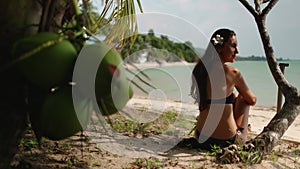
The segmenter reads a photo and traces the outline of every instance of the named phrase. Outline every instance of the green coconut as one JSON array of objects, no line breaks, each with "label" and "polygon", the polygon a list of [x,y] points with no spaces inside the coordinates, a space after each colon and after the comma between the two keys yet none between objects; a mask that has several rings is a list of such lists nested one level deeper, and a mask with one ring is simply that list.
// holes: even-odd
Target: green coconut
[{"label": "green coconut", "polygon": [[71,43],[67,40],[63,39],[57,34],[49,32],[42,32],[37,34],[27,37],[16,42],[13,49],[12,54],[15,59],[19,59],[18,64],[20,71],[29,81],[38,86],[46,88],[52,87],[58,84],[63,83],[71,79],[74,64],[76,60],[77,53],[76,50]]},{"label": "green coconut", "polygon": [[122,90],[120,91],[125,93],[120,93],[114,97],[111,95],[105,96],[107,97],[100,98],[97,100],[101,113],[106,116],[111,115],[116,113],[121,109],[123,108],[133,95],[133,91],[131,87],[129,85],[128,92],[125,91],[127,90]]},{"label": "green coconut", "polygon": [[83,98],[77,103],[77,114],[73,105],[72,92],[72,87],[65,87],[59,89],[48,96],[42,106],[41,112],[39,116],[39,124],[41,136],[54,140],[60,140],[71,136],[78,132],[83,130],[85,126],[88,122],[93,110],[93,105],[91,101],[87,99]]},{"label": "green coconut", "polygon": [[[97,102],[102,114],[105,115],[110,115],[115,113],[119,110],[123,108],[133,95],[133,91],[131,87],[129,82],[126,77],[126,71],[123,65],[123,61],[121,56],[116,50],[112,49],[102,51],[108,51],[104,55],[103,59],[102,59],[100,64],[96,75],[95,86],[95,90]],[[102,46],[105,44],[99,44]]]},{"label": "green coconut", "polygon": [[[119,53],[112,49],[107,50],[106,47],[101,47],[101,52],[107,52],[102,54],[104,56],[100,63],[99,67],[97,71],[95,83],[95,92],[97,97],[99,98],[104,97],[111,94],[111,86],[114,74],[115,73],[121,73],[121,76],[124,76],[124,71],[125,71],[122,66],[123,62],[123,61]],[[101,46],[104,46],[106,44],[101,44]]]},{"label": "green coconut", "polygon": [[[131,88],[130,83],[127,79],[126,75],[126,71],[123,65],[123,60],[119,53],[114,49],[105,44],[106,43],[95,43],[84,46],[82,50],[79,57],[80,64],[77,65],[81,71],[75,71],[75,80],[76,86],[81,93],[87,97],[92,98],[95,94],[98,105],[103,115],[109,115],[117,112],[118,109],[122,109],[133,95],[133,92]],[[94,69],[93,65],[98,66]],[[95,75],[92,80],[90,77]],[[83,56],[84,60],[80,60]],[[76,83],[76,78],[79,79]]]}]

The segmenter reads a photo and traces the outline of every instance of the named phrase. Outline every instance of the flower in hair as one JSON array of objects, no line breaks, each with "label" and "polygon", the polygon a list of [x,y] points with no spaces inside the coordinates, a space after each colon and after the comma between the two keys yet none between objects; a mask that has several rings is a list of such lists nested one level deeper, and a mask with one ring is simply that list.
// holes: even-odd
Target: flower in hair
[{"label": "flower in hair", "polygon": [[221,45],[223,44],[223,42],[224,38],[222,37],[218,34],[213,38],[212,39],[214,45],[219,45],[217,44]]}]

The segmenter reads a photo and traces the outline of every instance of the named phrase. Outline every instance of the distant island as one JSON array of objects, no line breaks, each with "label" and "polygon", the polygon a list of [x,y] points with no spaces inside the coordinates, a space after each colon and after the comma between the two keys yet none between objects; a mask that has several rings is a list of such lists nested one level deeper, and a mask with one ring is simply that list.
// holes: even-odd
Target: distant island
[{"label": "distant island", "polygon": [[[266,57],[264,56],[258,56],[253,55],[249,56],[238,56],[236,57],[236,61],[266,61]],[[201,48],[195,48],[195,49],[197,52],[198,53],[201,55],[203,55],[205,51],[205,49]],[[276,61],[289,61],[292,59],[285,59],[281,57],[276,59],[278,60]]]},{"label": "distant island", "polygon": [[[159,63],[162,62],[173,62],[184,61],[192,63],[196,61],[199,57],[200,53],[194,48],[192,43],[188,41],[184,42],[175,42],[169,39],[168,36],[164,35],[157,36],[151,28],[147,34],[138,34],[135,38],[135,42],[133,43],[125,43],[121,51],[121,55],[125,58],[127,62],[137,63],[148,62],[152,62],[154,61]],[[125,41],[126,42],[126,38]]]},{"label": "distant island", "polygon": [[[175,42],[171,40],[165,35],[161,35],[159,36],[155,35],[154,30],[150,29],[148,34],[138,34],[135,39],[135,43],[126,43],[122,49],[121,54],[124,60],[126,57],[126,62],[136,63],[153,62],[161,63],[163,62],[167,62],[171,63],[172,62],[185,61],[191,63],[195,62],[205,53],[205,49],[196,47],[194,47],[192,43],[188,41],[184,42]],[[266,57],[262,56],[256,56],[252,55],[250,56],[237,56],[235,61],[266,61]],[[277,58],[277,61],[288,61],[291,59],[286,59],[279,57],[281,58]]]},{"label": "distant island", "polygon": [[[239,56],[236,57],[236,61],[266,61],[266,57],[262,56],[256,56],[252,55],[252,56],[245,57]],[[277,58],[277,61],[288,61],[291,59]]]}]

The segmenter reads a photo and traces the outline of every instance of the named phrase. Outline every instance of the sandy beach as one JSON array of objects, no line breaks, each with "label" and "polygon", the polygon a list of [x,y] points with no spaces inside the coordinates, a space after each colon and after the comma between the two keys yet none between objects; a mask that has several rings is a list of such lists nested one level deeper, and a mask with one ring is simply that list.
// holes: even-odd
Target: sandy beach
[{"label": "sandy beach", "polygon": [[[159,111],[163,111],[172,110],[176,111],[180,113],[183,113],[191,115],[195,117],[195,119],[198,114],[197,105],[195,104],[189,103],[185,103],[173,101],[165,101],[151,100],[143,98],[134,98],[129,101],[127,106],[144,107],[145,107],[156,109]],[[253,106],[250,108],[249,121],[250,125],[251,123],[252,129],[252,133],[255,134],[259,134],[263,129],[270,121],[274,116],[276,113],[276,107],[258,106]],[[299,136],[300,130],[300,117],[298,116],[293,123],[285,133],[282,138],[282,139],[290,141],[300,142],[300,134]]]},{"label": "sandy beach", "polygon": [[138,69],[155,68],[160,67],[177,66],[186,66],[195,65],[195,63],[190,63],[185,61],[182,61],[178,62],[170,62],[172,63],[167,62],[163,62],[159,63],[155,62],[137,63],[131,64],[124,64],[124,68],[125,67],[129,69],[133,69],[138,68]]},{"label": "sandy beach", "polygon": [[[165,101],[161,102],[152,100],[148,100],[142,97],[137,96],[130,100],[128,104],[130,106],[136,105],[134,106],[140,107],[141,105],[151,107],[159,111],[163,109],[168,110],[166,109],[174,110],[195,116],[195,118],[198,114],[197,105],[190,103],[183,103],[172,100]],[[270,121],[276,113],[276,107],[267,106],[263,106],[259,105],[260,106],[252,106],[250,111],[249,118],[249,122],[252,127],[252,134],[259,134],[263,129]],[[124,65],[129,69],[133,69],[137,68],[143,70],[143,69],[152,68],[164,67],[173,66],[188,66],[196,64],[194,63],[189,63],[185,61],[175,62],[170,63],[166,62],[159,64],[156,62],[150,62],[134,64],[135,65],[127,64]],[[298,116],[293,123],[285,133],[282,139],[291,141],[300,142],[300,127],[299,129],[300,123],[300,117]]]},{"label": "sandy beach", "polygon": [[[101,121],[97,115],[91,130],[84,131],[84,138],[81,132],[72,137],[58,141],[53,141],[45,139],[41,147],[35,146],[28,147],[26,143],[30,143],[35,139],[32,131],[27,134],[23,144],[19,147],[19,152],[16,156],[12,166],[17,169],[22,168],[37,168],[62,169],[66,168],[79,169],[83,168],[98,169],[106,168],[121,169],[142,169],[146,168],[189,169],[198,168],[213,169],[217,168],[240,169],[266,169],[291,168],[296,169],[300,168],[299,158],[300,154],[300,127],[300,117],[298,116],[293,123],[285,133],[280,142],[269,155],[266,155],[260,163],[256,164],[243,163],[221,164],[216,160],[215,155],[209,153],[205,151],[187,146],[181,147],[176,144],[192,137],[188,134],[193,127],[198,113],[197,105],[192,103],[172,100],[159,100],[153,96],[148,98],[134,95],[124,108],[120,113],[142,123],[152,122],[164,112],[169,111],[174,111],[183,116],[177,118],[175,126],[179,128],[184,133],[178,137],[174,137],[174,135],[162,134],[142,138],[125,135],[121,132],[108,133],[112,130],[106,130],[102,127],[112,127],[105,121]],[[276,107],[258,106],[254,106],[250,108],[249,122],[252,127],[250,137],[256,137],[270,121],[276,113]],[[137,65],[140,69],[156,67],[160,66],[156,63]],[[164,66],[182,65],[186,63],[179,62],[175,64],[166,63]]]},{"label": "sandy beach", "polygon": [[[84,134],[87,138],[83,139],[80,133],[70,138],[59,141],[44,140],[42,147],[33,146],[29,149],[27,144],[21,145],[20,150],[12,164],[13,168],[38,168],[61,169],[66,168],[79,169],[83,168],[98,169],[106,168],[121,169],[142,169],[146,168],[189,169],[198,168],[213,169],[217,168],[240,169],[266,169],[291,168],[296,169],[300,168],[299,158],[300,152],[300,143],[299,132],[300,118],[298,117],[284,135],[281,142],[277,145],[269,155],[265,156],[261,162],[257,164],[241,163],[225,164],[221,164],[217,162],[214,155],[202,150],[193,148],[176,146],[171,143],[174,137],[169,139],[160,135],[147,138],[142,138],[129,137],[119,133],[113,137],[108,137],[101,129],[95,132],[91,131],[85,131]],[[165,101],[153,100],[142,98],[133,98],[128,103],[125,108],[144,110],[149,107],[152,113],[145,113],[149,115],[137,120],[151,121],[155,118],[154,114],[161,111],[166,111],[170,110],[189,115],[193,120],[182,119],[188,123],[193,124],[198,113],[196,104],[176,102],[177,101]],[[275,108],[271,107],[255,106],[251,108],[249,120],[252,126],[252,137],[261,132],[265,126],[275,114]],[[34,138],[32,132],[29,132],[23,143],[31,142]],[[153,153],[153,151],[163,151],[163,153]],[[166,151],[162,148],[171,148]],[[142,114],[136,114],[138,118]],[[185,139],[191,136],[184,136]],[[190,129],[185,128],[186,132]]]}]

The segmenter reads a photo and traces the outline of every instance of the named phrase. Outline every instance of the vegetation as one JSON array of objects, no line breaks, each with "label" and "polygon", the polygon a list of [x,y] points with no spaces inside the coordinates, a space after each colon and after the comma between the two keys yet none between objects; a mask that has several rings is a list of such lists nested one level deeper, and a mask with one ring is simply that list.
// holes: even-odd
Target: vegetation
[{"label": "vegetation", "polygon": [[[245,57],[237,56],[236,59],[238,61],[266,61],[266,57],[262,56],[258,56],[250,55],[252,56]],[[285,61],[290,59],[288,59],[278,58],[277,60],[280,61]]]},{"label": "vegetation", "polygon": [[[279,144],[281,138],[290,125],[294,122],[295,118],[300,114],[299,108],[300,102],[300,91],[295,87],[287,81],[279,67],[270,39],[267,29],[266,24],[266,19],[268,14],[273,8],[279,0],[267,0],[263,1],[259,0],[255,0],[253,7],[249,2],[245,0],[239,0],[246,9],[251,13],[255,20],[260,36],[262,42],[269,67],[275,81],[281,91],[285,97],[285,102],[283,106],[271,120],[267,126],[263,130],[260,134],[246,144],[248,152],[256,154],[249,161],[255,161],[259,162],[260,160],[257,161],[257,157],[256,152],[259,152],[259,156],[263,156],[267,154],[271,153],[274,147]],[[230,152],[228,148],[221,154],[227,154]],[[235,150],[233,154],[238,154],[239,150]],[[241,160],[241,157],[236,158]]]},{"label": "vegetation", "polygon": [[[190,42],[180,43],[172,43],[167,36],[156,37],[153,30],[146,35],[133,36],[136,30],[135,9],[135,4],[141,5],[139,0],[119,0],[121,1],[109,0],[105,1],[102,13],[98,15],[92,10],[88,0],[82,0],[80,6],[77,0],[29,0],[25,1],[11,0],[9,1],[0,1],[0,8],[2,12],[0,20],[3,25],[0,28],[0,33],[1,37],[0,44],[1,53],[0,58],[0,72],[2,80],[0,86],[2,90],[0,97],[0,168],[8,168],[15,154],[18,153],[18,145],[23,145],[24,151],[28,149],[32,150],[36,148],[37,142],[32,136],[29,141],[23,140],[28,124],[28,119],[32,120],[32,112],[39,112],[44,102],[46,95],[50,93],[50,88],[43,88],[29,82],[19,70],[16,64],[19,61],[33,56],[38,52],[42,51],[60,43],[60,38],[41,43],[34,47],[30,45],[30,51],[21,54],[17,60],[13,55],[14,44],[25,37],[29,37],[37,34],[41,32],[52,32],[71,43],[78,53],[86,41],[87,37],[92,36],[98,29],[104,25],[110,25],[109,33],[106,31],[102,32],[105,40],[107,42],[118,49],[122,49],[124,57],[134,54],[135,52],[150,48],[153,55],[158,55],[165,58],[166,61],[174,61],[169,53],[175,54],[180,60],[183,59],[189,62],[194,62],[198,56]],[[279,69],[265,24],[266,15],[279,0],[255,0],[255,9],[245,0],[239,0],[251,13],[254,17],[257,24],[263,44],[266,56],[270,69],[275,80],[286,99],[282,109],[276,115],[262,133],[251,142],[255,145],[254,152],[263,152],[262,155],[270,153],[275,146],[278,145],[280,139],[299,113],[300,97],[298,89],[289,84]],[[72,156],[68,155],[61,159],[67,163],[69,167],[75,165],[81,168],[87,168],[88,163],[78,160],[78,154]],[[73,153],[68,144],[65,144],[63,148],[55,142],[51,142],[51,148],[49,154],[58,154],[57,150],[63,153]],[[146,166],[152,166],[157,163],[160,168],[159,162],[146,160]],[[27,158],[35,158],[34,152],[29,152]],[[123,22],[118,22],[123,16],[130,16]],[[130,36],[122,42],[116,40],[126,38],[129,31]],[[262,11],[261,4],[269,2]],[[299,151],[296,152],[295,159],[299,155]],[[101,165],[95,161],[94,166]],[[40,71],[32,71],[35,73],[40,73]],[[38,153],[46,155],[43,151]],[[33,168],[31,166],[22,168]],[[58,65],[51,65],[54,68]],[[131,43],[136,40],[136,44]],[[56,160],[50,160],[51,163]],[[51,159],[47,157],[43,159]]]},{"label": "vegetation", "polygon": [[[158,62],[162,60],[168,62],[174,62],[183,60],[189,62],[195,62],[200,56],[204,54],[205,49],[194,47],[192,43],[188,41],[183,43],[179,42],[175,42],[171,40],[165,35],[160,35],[160,37],[156,36],[154,30],[150,28],[148,34],[138,34],[133,45],[126,44],[123,48],[122,53],[123,58],[127,58],[126,61],[133,63],[139,63],[139,56],[144,55],[146,61],[156,61]],[[252,55],[250,56],[237,56],[236,59],[238,61],[266,61],[266,56],[256,56]],[[279,61],[285,61],[290,59],[286,59],[280,57],[276,59]]]},{"label": "vegetation", "polygon": [[146,53],[147,61],[159,61],[159,59],[169,62],[173,62],[177,61],[184,60],[188,62],[195,62],[199,56],[199,54],[195,48],[194,48],[192,43],[188,41],[183,43],[179,42],[174,42],[167,37],[169,36],[164,35],[160,35],[160,37],[155,36],[154,30],[150,29],[147,35],[142,34],[138,34],[135,41],[133,45],[126,44],[124,47],[125,50],[122,50],[122,55],[124,58],[128,58],[128,62],[134,63],[138,62],[138,58],[142,53]]},{"label": "vegetation", "polygon": [[221,164],[216,157],[217,149],[213,152],[204,151],[191,147],[186,146],[182,147],[176,147],[166,153],[168,156],[164,155],[160,156],[140,158],[129,158],[125,156],[120,156],[112,154],[79,133],[67,139],[53,142],[44,138],[39,147],[36,144],[37,141],[30,129],[28,129],[25,136],[19,146],[19,152],[15,157],[13,164],[9,169],[36,169],[47,168],[60,169],[105,168],[122,168],[126,169],[141,168],[239,168],[243,169],[280,168],[293,168],[295,169],[300,167],[299,159],[300,151],[300,145],[294,143],[283,141],[268,155],[263,158],[262,164],[252,164],[245,158],[246,163],[225,164]]},{"label": "vegetation", "polygon": [[147,159],[142,159],[138,158],[135,162],[132,163],[132,166],[135,166],[139,168],[154,169],[162,169],[162,164],[161,164],[162,162],[157,159],[153,158]]},{"label": "vegetation", "polygon": [[[23,137],[26,129],[30,123],[35,130],[35,134],[39,135],[37,131],[41,131],[39,136],[45,136],[45,128],[49,129],[51,125],[45,126],[40,117],[46,101],[52,94],[56,97],[61,89],[66,87],[70,90],[75,83],[71,83],[72,76],[76,58],[89,37],[93,37],[97,43],[101,42],[93,36],[101,28],[107,25],[109,26],[109,31],[100,32],[105,42],[111,47],[121,46],[125,43],[131,43],[135,40],[135,35],[123,42],[117,41],[124,38],[126,33],[134,34],[136,29],[135,6],[137,4],[142,12],[141,5],[139,0],[119,0],[121,1],[109,0],[103,1],[103,11],[100,13],[96,13],[90,0],[30,0],[24,1],[12,0],[10,1],[0,1],[0,8],[2,12],[0,19],[2,25],[0,28],[0,47],[1,51],[0,58],[0,73],[2,80],[0,86],[3,91],[0,96],[0,168],[8,168],[13,157],[17,152],[17,148]],[[53,99],[52,112],[67,111],[74,115],[73,104],[67,104],[68,100],[72,102],[72,97],[65,97],[64,102]],[[46,114],[52,114],[51,128],[55,126],[59,120],[56,119],[64,113],[54,113],[46,112]],[[66,127],[66,123],[60,122],[64,127],[58,127],[62,130],[68,130],[74,127],[73,125]],[[71,105],[63,109],[58,105],[59,102],[64,105]],[[78,127],[74,132],[69,133],[68,137],[78,131]],[[27,147],[34,145],[34,142],[29,142]],[[59,139],[65,138],[68,135],[63,134]],[[111,73],[115,70],[112,64]],[[106,86],[102,86],[103,90],[107,90]],[[126,19],[119,22],[124,16]],[[56,139],[57,133],[54,132],[55,138]],[[65,91],[61,96],[66,95]]]},{"label": "vegetation", "polygon": [[107,117],[109,122],[110,122],[113,129],[127,136],[140,138],[154,136],[152,135],[157,135],[161,134],[169,129],[172,124],[174,124],[175,120],[177,119],[178,113],[176,112],[170,111],[166,111],[161,114],[157,119],[151,122],[145,123],[139,123],[135,121],[128,119],[120,114],[118,113]]}]

